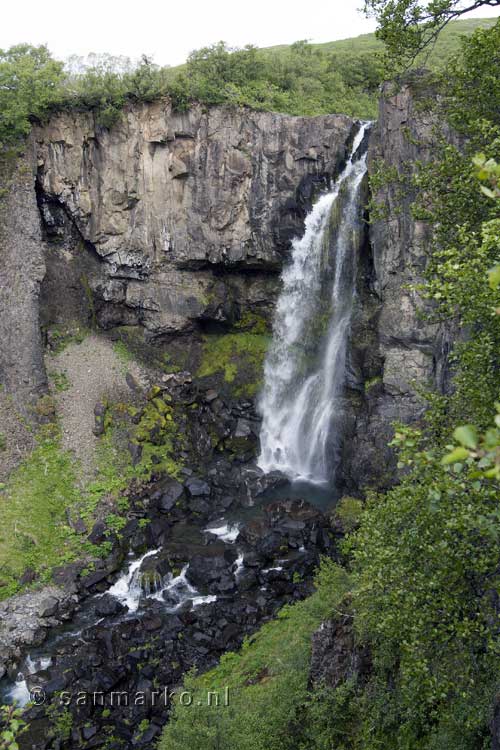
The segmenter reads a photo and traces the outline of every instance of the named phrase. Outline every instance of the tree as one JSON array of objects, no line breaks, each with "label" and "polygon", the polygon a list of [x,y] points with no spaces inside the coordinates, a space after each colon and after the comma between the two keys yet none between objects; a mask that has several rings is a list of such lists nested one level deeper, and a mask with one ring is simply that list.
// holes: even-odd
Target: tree
[{"label": "tree", "polygon": [[0,147],[13,143],[30,131],[30,117],[40,118],[45,115],[60,97],[63,74],[63,64],[53,59],[46,46],[35,47],[25,44],[12,47],[6,51],[0,49]]},{"label": "tree", "polygon": [[451,21],[470,11],[486,6],[494,8],[500,6],[500,0],[365,0],[365,13],[376,18],[378,23],[377,36],[385,43],[388,56],[392,62],[398,61],[404,67],[409,67],[420,53],[430,50],[443,28]]}]

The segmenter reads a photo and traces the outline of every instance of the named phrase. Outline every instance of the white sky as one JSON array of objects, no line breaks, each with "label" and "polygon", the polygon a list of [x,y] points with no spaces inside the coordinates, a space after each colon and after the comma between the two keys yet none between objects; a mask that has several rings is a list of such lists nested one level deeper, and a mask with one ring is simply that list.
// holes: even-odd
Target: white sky
[{"label": "white sky", "polygon": [[[0,33],[0,49],[19,43],[46,44],[57,58],[63,59],[72,54],[85,55],[91,52],[138,57],[143,53],[152,55],[156,63],[176,65],[183,62],[191,50],[222,40],[233,46],[241,46],[250,43],[260,47],[291,43],[300,39],[309,39],[314,42],[331,41],[374,31],[375,25],[372,19],[366,19],[360,10],[364,0],[251,0],[240,4],[226,0],[146,0],[85,0],[84,4],[60,0],[25,0],[21,3],[11,2],[3,3]],[[488,17],[500,14],[500,9],[484,8],[468,15]]]}]

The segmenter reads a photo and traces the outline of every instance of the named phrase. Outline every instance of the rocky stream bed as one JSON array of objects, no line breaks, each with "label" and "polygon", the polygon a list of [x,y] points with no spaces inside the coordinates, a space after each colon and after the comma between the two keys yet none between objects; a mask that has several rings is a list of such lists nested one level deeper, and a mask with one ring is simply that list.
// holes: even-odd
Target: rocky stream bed
[{"label": "rocky stream bed", "polygon": [[[301,498],[303,488],[297,494],[279,473],[265,475],[254,464],[256,421],[251,402],[228,402],[211,389],[193,384],[189,378],[177,377],[164,392],[174,393],[177,405],[189,400],[193,417],[185,426],[186,435],[191,424],[190,444],[207,470],[184,468],[178,480],[167,476],[130,492],[127,524],[115,539],[112,554],[85,570],[79,562],[63,566],[54,572],[54,585],[15,597],[0,605],[4,627],[0,641],[0,658],[4,676],[0,684],[3,700],[23,704],[28,728],[20,737],[21,748],[148,747],[168,719],[172,692],[180,688],[184,674],[192,668],[207,670],[225,652],[237,649],[245,638],[286,604],[311,593],[313,575],[321,554],[334,554],[334,532],[325,513]],[[88,538],[96,544],[108,533],[104,523],[97,521]],[[225,451],[213,451],[214,430],[225,445]]]}]

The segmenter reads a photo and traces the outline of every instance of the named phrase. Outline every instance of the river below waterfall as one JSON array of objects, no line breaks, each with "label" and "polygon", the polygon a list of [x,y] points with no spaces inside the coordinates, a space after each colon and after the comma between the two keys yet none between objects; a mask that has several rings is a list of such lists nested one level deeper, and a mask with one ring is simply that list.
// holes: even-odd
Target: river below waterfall
[{"label": "river below waterfall", "polygon": [[[239,505],[222,514],[214,509],[206,514],[178,508],[162,513],[162,494],[152,490],[153,501],[137,503],[149,507],[144,515],[157,530],[161,527],[160,544],[144,552],[136,548],[133,536],[126,542],[131,550],[118,573],[97,583],[81,601],[70,622],[52,629],[44,643],[26,653],[1,684],[2,700],[24,705],[29,730],[19,738],[21,748],[81,747],[81,743],[98,748],[108,736],[121,738],[117,746],[149,746],[169,716],[165,700],[155,703],[154,694],[182,685],[182,677],[190,668],[206,669],[215,664],[225,651],[239,648],[243,638],[276,613],[279,608],[310,593],[312,576],[321,556],[333,549],[329,521],[318,509],[302,500],[277,500],[278,488],[262,492],[253,504]],[[71,732],[59,745],[54,734],[54,717],[71,714]],[[110,705],[118,693],[130,696],[142,695],[141,705]],[[136,728],[148,721],[148,731],[141,735]],[[28,702],[30,695],[42,701],[39,706]]]}]

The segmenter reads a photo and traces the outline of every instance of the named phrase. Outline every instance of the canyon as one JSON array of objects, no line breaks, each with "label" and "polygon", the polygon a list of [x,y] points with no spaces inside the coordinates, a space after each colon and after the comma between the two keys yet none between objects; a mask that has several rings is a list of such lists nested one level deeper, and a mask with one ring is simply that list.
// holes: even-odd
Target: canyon
[{"label": "canyon", "polygon": [[[51,415],[38,407],[51,391],[46,358],[63,334],[73,342],[75,332],[88,331],[105,342],[126,344],[139,370],[127,373],[128,394],[138,403],[139,419],[152,407],[172,417],[182,436],[182,467],[175,478],[154,475],[148,484],[129,487],[127,523],[118,535],[106,535],[101,519],[85,531],[94,542],[110,537],[113,551],[90,571],[74,562],[55,571],[53,587],[15,595],[1,604],[0,655],[9,690],[42,687],[50,697],[66,690],[152,692],[158,685],[178,685],[190,667],[205,669],[288,603],[311,593],[313,572],[322,553],[336,558],[339,532],[330,510],[342,496],[362,497],[368,488],[385,489],[397,481],[396,461],[390,445],[394,422],[418,423],[426,406],[421,393],[430,386],[444,393],[449,386],[450,331],[421,317],[423,303],[416,289],[426,264],[431,229],[412,215],[410,177],[417,163],[432,159],[435,121],[418,103],[418,85],[409,81],[395,94],[388,83],[381,93],[379,118],[369,127],[344,115],[301,117],[195,105],[185,113],[173,112],[168,100],[126,106],[121,120],[109,130],[96,125],[92,112],[61,112],[33,128],[0,210],[2,265],[0,288],[0,375],[3,386],[0,414],[7,425],[19,415],[29,424],[45,424]],[[278,464],[267,474],[256,464],[262,416],[263,340],[277,335],[273,322],[284,268],[290,267],[294,244],[303,236],[306,217],[354,160],[359,146],[363,165],[354,195],[358,212],[356,240],[344,243],[352,256],[348,322],[342,337],[342,381],[335,390],[335,441],[324,446],[334,456],[335,476],[318,506],[305,488],[293,492]],[[44,705],[29,708],[26,747],[100,747],[109,721],[101,706],[71,707],[72,725],[59,745],[49,737],[50,714]],[[146,746],[162,731],[166,706],[134,708],[133,727],[126,709],[112,715],[113,734],[128,746]],[[333,261],[344,216],[351,216],[344,200],[332,200],[326,209],[324,254]],[[95,436],[102,434],[106,410],[103,394],[96,391],[88,402],[73,405],[95,416]],[[319,304],[305,336],[320,339],[332,319]],[[258,339],[259,357],[244,347]],[[128,443],[133,461],[139,460],[137,445]],[[11,470],[18,459],[7,450]],[[152,424],[151,440],[158,439],[158,427]],[[226,341],[233,347],[224,361]],[[311,294],[325,293],[321,283]],[[149,729],[136,731],[143,719]],[[268,358],[268,381],[274,365]],[[321,633],[314,645],[321,652]]]}]

